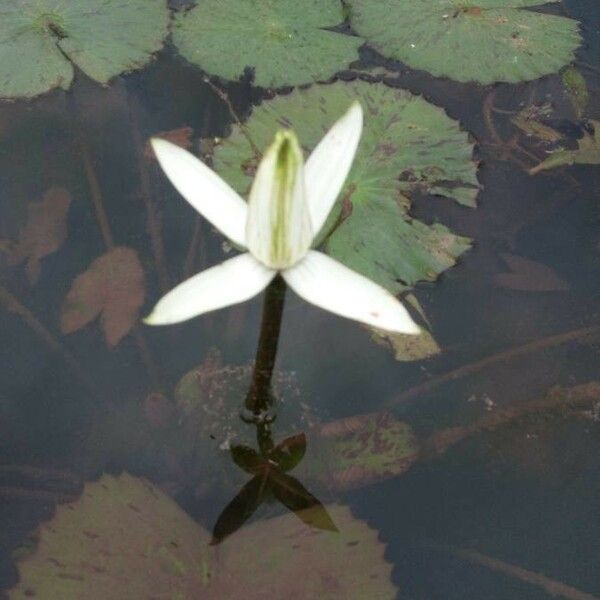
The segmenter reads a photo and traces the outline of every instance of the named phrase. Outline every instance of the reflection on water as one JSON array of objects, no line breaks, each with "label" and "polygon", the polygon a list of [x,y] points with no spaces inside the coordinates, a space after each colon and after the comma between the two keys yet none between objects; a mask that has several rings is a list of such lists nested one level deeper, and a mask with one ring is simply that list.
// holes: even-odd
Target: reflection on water
[{"label": "reflection on water", "polygon": [[[272,388],[280,401],[272,436],[237,418],[252,377],[251,366],[259,332],[261,300],[204,316],[188,325],[153,331],[133,324],[140,306],[146,311],[169,287],[224,257],[220,239],[179,199],[146,151],[145,140],[153,133],[176,130],[195,152],[207,153],[210,138],[225,135],[231,120],[226,106],[196,71],[165,55],[154,66],[103,89],[81,80],[70,97],[58,92],[32,102],[0,105],[0,288],[2,340],[0,403],[0,587],[10,589],[17,577],[11,553],[23,544],[29,532],[52,515],[56,503],[76,499],[84,482],[124,470],[150,477],[209,530],[242,485],[245,502],[225,529],[227,534],[263,500],[247,480],[260,482],[267,464],[281,486],[275,494],[289,508],[300,508],[290,497],[348,504],[385,541],[400,598],[544,598],[553,593],[569,599],[600,596],[598,503],[600,495],[598,362],[600,178],[596,166],[575,166],[531,177],[524,171],[545,155],[548,146],[514,126],[511,118],[524,108],[554,107],[545,123],[574,143],[584,133],[557,76],[518,86],[477,87],[433,79],[413,71],[397,73],[391,83],[410,89],[445,107],[479,142],[481,193],[478,210],[467,210],[430,197],[419,199],[413,213],[426,222],[439,221],[476,241],[475,248],[435,284],[416,288],[443,353],[426,361],[399,364],[362,329],[288,296]],[[235,111],[244,116],[259,93],[242,84],[227,88]],[[590,94],[588,115],[598,117],[598,70],[582,66]],[[117,298],[106,295],[106,280],[123,279]],[[47,210],[47,197],[58,196],[69,210]],[[235,446],[245,475],[221,448]],[[281,514],[278,504],[257,510],[257,518]],[[586,64],[598,58],[584,50]],[[92,308],[82,315],[80,303]]]}]

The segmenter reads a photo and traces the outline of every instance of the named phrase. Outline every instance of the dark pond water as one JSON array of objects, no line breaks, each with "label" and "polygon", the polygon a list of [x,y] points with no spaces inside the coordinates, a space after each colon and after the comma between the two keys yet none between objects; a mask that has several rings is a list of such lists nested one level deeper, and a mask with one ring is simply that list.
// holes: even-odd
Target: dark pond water
[{"label": "dark pond water", "polygon": [[[443,108],[476,138],[482,188],[477,210],[463,209],[442,198],[418,198],[413,213],[426,222],[439,221],[474,240],[474,248],[436,282],[415,288],[443,352],[437,357],[410,363],[399,363],[360,326],[320,311],[289,293],[284,312],[276,374],[292,399],[299,397],[316,420],[329,421],[385,410],[411,425],[420,441],[456,426],[464,439],[436,456],[426,452],[402,475],[341,493],[324,486],[319,499],[341,501],[379,533],[400,599],[544,599],[561,584],[559,598],[600,598],[600,385],[581,405],[555,404],[552,410],[528,411],[554,387],[572,388],[600,380],[600,171],[597,166],[572,166],[531,178],[524,170],[543,154],[533,140],[519,136],[520,149],[508,142],[515,132],[505,112],[485,113],[486,100],[504,111],[552,102],[551,124],[574,142],[584,132],[556,75],[518,86],[459,85],[386,63],[396,74],[390,83],[410,90]],[[54,93],[32,102],[0,105],[0,239],[13,239],[26,218],[26,206],[54,185],[65,188],[71,195],[66,242],[42,260],[39,279],[31,286],[25,268],[0,260],[2,295],[0,361],[0,596],[16,583],[17,573],[12,556],[38,524],[52,517],[57,502],[77,496],[82,482],[126,470],[161,482],[196,519],[210,529],[244,477],[233,463],[217,460],[217,448],[186,453],[192,471],[168,469],[159,448],[177,381],[212,355],[218,370],[246,365],[253,360],[260,324],[261,298],[166,330],[139,327],[111,349],[96,322],[64,337],[59,330],[61,305],[75,278],[106,250],[106,239],[98,225],[93,203],[101,200],[115,245],[136,249],[147,277],[144,311],[185,275],[218,262],[223,257],[222,240],[179,198],[151,160],[139,158],[150,135],[184,126],[193,128],[193,151],[200,152],[199,140],[225,136],[232,122],[227,108],[204,81],[202,73],[167,53],[150,67],[102,89],[80,76],[72,94]],[[596,2],[569,0],[565,9],[583,22],[586,41],[577,58],[591,94],[585,117],[600,119],[600,13]],[[537,271],[525,271],[523,279],[532,285],[503,284],[507,254],[547,266],[562,283],[537,292],[547,280]],[[248,83],[226,88],[234,108],[243,118],[263,96]],[[153,203],[164,246],[164,270],[156,265],[147,200]],[[275,503],[258,509],[257,518],[280,514],[284,509]],[[470,433],[464,428],[497,414],[498,421]],[[199,481],[212,462],[225,474]],[[280,407],[281,420],[298,418],[297,408]],[[366,52],[362,67],[385,62]],[[247,381],[247,370],[237,369],[240,380]]]}]

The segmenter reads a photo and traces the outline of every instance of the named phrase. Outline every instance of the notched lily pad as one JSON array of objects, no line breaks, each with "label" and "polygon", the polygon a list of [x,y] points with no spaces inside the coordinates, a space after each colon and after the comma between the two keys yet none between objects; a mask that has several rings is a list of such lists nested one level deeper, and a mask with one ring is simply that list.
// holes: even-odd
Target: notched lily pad
[{"label": "notched lily pad", "polygon": [[[365,126],[356,159],[338,203],[319,238],[321,242],[338,218],[344,201],[349,208],[345,213],[346,218],[326,242],[325,250],[330,255],[396,293],[422,280],[434,280],[440,273],[454,264],[456,260],[471,245],[468,239],[454,234],[440,224],[429,225],[409,217],[410,200],[405,195],[417,192],[443,195],[467,206],[474,206],[479,189],[476,175],[477,165],[472,158],[473,146],[466,132],[441,109],[408,92],[379,84],[360,82],[319,85],[265,102],[254,110],[245,127],[258,148],[267,148],[277,128],[291,127],[296,130],[305,151],[309,153],[328,129],[348,108],[354,100],[359,100],[365,112]],[[237,126],[232,133],[215,151],[214,166],[221,176],[245,196],[248,192],[256,162],[250,143]]]},{"label": "notched lily pad", "polygon": [[41,269],[41,259],[57,251],[63,244],[67,236],[67,217],[71,201],[71,197],[68,191],[59,187],[52,187],[46,191],[41,202],[35,202],[28,205],[28,216],[26,224],[19,233],[19,241],[10,247],[8,263],[12,265],[16,265],[26,261],[26,271],[29,282],[33,284],[38,280]]},{"label": "notched lily pad", "polygon": [[345,20],[341,3],[337,0],[226,0],[201,0],[195,8],[176,16],[173,28],[173,41],[184,58],[211,74],[230,80],[239,79],[247,68],[254,72],[254,82],[260,87],[278,87],[304,84],[327,79],[358,58],[357,49],[363,43],[362,39],[327,30]]},{"label": "notched lily pad", "polygon": [[53,520],[42,525],[38,534],[39,542],[35,553],[19,564],[19,584],[8,593],[10,600],[85,598],[89,600],[116,600],[124,598],[195,598],[194,593],[207,588],[214,570],[215,557],[208,549],[209,536],[169,498],[146,481],[124,474],[117,478],[105,475],[97,482],[86,485],[81,498],[76,502],[59,506]]},{"label": "notched lily pad", "polygon": [[75,279],[65,299],[62,309],[60,327],[62,333],[69,334],[77,331],[99,317],[108,346],[115,346],[136,324],[140,309],[143,304],[145,291],[143,270],[136,251],[127,247],[114,247],[92,262],[88,269]]},{"label": "notched lily pad", "polygon": [[0,5],[0,98],[30,98],[58,87],[68,90],[74,77],[74,65],[100,84],[106,84],[113,76],[144,66],[153,53],[158,51],[167,32],[169,13],[165,0],[95,0],[75,1],[53,0],[1,0]]},{"label": "notched lily pad", "polygon": [[9,593],[10,600],[38,598],[46,600],[59,599],[113,600],[151,598],[166,598],[174,600],[217,600],[228,599],[261,600],[265,598],[317,598],[325,600],[375,598],[383,600],[396,598],[397,590],[390,580],[392,566],[384,558],[385,547],[378,539],[377,532],[353,517],[347,508],[335,505],[327,508],[339,528],[339,532],[311,531],[293,514],[254,523],[216,548],[209,546],[210,536],[162,492],[146,481],[124,474],[116,478],[105,474],[98,482],[87,484],[79,501],[58,507],[55,517],[39,529],[37,550],[19,561],[19,582]]},{"label": "notched lily pad", "polygon": [[532,11],[525,8],[544,4],[544,0],[475,0],[468,2],[453,0],[349,0],[352,27],[370,44],[385,56],[400,60],[413,68],[425,70],[436,76],[445,76],[461,82],[474,81],[485,84],[497,81],[516,82],[534,79],[558,71],[573,60],[575,52],[581,41],[576,20]]}]

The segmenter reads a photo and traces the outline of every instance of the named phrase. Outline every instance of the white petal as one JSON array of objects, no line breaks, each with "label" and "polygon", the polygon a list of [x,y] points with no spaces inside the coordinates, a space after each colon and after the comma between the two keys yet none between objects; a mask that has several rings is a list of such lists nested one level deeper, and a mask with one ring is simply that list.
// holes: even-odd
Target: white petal
[{"label": "white petal", "polygon": [[152,312],[143,322],[152,325],[163,325],[181,322],[210,311],[242,302],[251,298],[263,290],[276,275],[276,271],[269,269],[257,261],[247,252],[206,270],[188,279],[166,294],[157,304]]},{"label": "white petal", "polygon": [[309,211],[306,201],[303,171],[304,165],[302,152],[294,133],[289,130],[281,130],[276,135],[274,141],[265,153],[258,167],[248,200],[248,217],[246,229],[247,246],[251,253],[267,266],[278,269],[286,268],[294,264],[305,255],[312,243],[313,237]]},{"label": "white petal", "polygon": [[245,235],[245,228],[247,216],[247,204],[232,188],[207,166],[189,152],[180,147],[165,140],[154,138],[151,142],[158,161],[163,170],[173,185],[188,202],[213,225],[236,244],[242,248],[246,248]]},{"label": "white petal", "polygon": [[389,292],[369,279],[355,272],[322,253],[315,251],[310,251],[306,258],[291,268],[282,272],[285,280],[296,293],[309,302],[329,311],[351,319],[389,331],[408,334],[418,334],[420,330],[402,304]]},{"label": "white petal", "polygon": [[358,102],[354,102],[345,115],[339,119],[322,139],[313,151],[306,162],[305,171],[306,191],[313,230],[315,235],[319,233],[337,198],[342,189],[352,164],[358,145],[362,130],[363,117],[362,108]]}]

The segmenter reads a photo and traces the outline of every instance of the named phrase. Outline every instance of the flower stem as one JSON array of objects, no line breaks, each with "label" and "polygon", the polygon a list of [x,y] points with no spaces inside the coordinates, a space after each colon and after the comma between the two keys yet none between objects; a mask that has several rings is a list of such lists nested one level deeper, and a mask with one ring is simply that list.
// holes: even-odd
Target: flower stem
[{"label": "flower stem", "polygon": [[273,405],[274,400],[271,383],[274,365],[275,363],[285,299],[286,285],[284,279],[277,275],[266,289],[261,326],[251,384],[245,402],[245,408],[257,417]]}]

